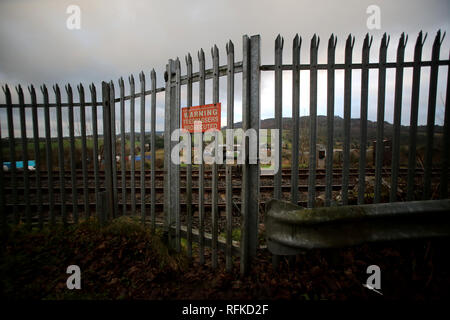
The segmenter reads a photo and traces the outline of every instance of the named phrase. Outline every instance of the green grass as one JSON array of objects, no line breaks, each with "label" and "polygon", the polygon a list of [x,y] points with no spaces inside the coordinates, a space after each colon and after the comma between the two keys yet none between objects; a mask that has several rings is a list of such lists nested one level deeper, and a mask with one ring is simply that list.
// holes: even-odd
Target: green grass
[{"label": "green grass", "polygon": [[[241,230],[238,228],[234,228],[236,229],[232,229],[232,240],[235,241],[240,242],[241,240]],[[220,233],[219,237],[223,237],[221,238],[226,239],[226,232],[221,232],[223,233]]]}]

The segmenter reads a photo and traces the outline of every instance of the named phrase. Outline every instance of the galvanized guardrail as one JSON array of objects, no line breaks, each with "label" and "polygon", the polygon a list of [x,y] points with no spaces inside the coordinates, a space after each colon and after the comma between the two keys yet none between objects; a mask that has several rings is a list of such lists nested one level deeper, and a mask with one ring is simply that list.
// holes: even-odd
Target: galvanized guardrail
[{"label": "galvanized guardrail", "polygon": [[450,237],[450,199],[445,200],[436,200],[390,203],[316,208],[306,209],[284,201],[272,200],[267,204],[265,223],[266,229],[267,245],[270,252],[276,255],[293,255],[307,249],[334,248],[358,245],[363,243],[371,242],[439,237]]}]

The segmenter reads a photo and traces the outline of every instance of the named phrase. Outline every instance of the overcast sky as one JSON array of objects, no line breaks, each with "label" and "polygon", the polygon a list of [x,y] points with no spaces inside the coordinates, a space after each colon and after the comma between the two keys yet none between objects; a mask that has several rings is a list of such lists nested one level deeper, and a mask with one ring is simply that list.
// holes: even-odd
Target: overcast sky
[{"label": "overcast sky", "polygon": [[[185,71],[184,58],[190,51],[194,61],[194,72],[197,71],[197,51],[202,47],[205,51],[208,69],[211,65],[210,48],[216,43],[220,51],[220,64],[226,64],[225,44],[229,40],[234,41],[236,61],[242,60],[242,35],[260,34],[262,45],[261,57],[263,64],[274,64],[274,38],[280,33],[285,39],[283,60],[286,64],[291,63],[292,40],[297,32],[303,39],[301,62],[308,63],[310,40],[315,32],[320,37],[319,62],[326,62],[326,48],[329,36],[333,33],[337,36],[336,61],[343,62],[345,40],[350,33],[356,37],[353,60],[359,63],[364,35],[368,32],[374,37],[371,53],[371,61],[377,61],[380,40],[384,32],[391,36],[387,60],[394,61],[401,31],[409,35],[405,60],[412,60],[414,44],[419,30],[429,33],[425,44],[423,58],[429,61],[431,54],[431,45],[438,30],[449,31],[450,0],[363,1],[359,0],[345,1],[285,1],[246,0],[196,1],[127,1],[109,0],[101,1],[61,0],[57,1],[25,0],[1,0],[0,5],[0,85],[8,84],[12,90],[19,83],[26,86],[32,83],[37,88],[44,83],[48,86],[54,100],[51,84],[58,83],[64,92],[64,84],[70,83],[74,89],[80,81],[88,94],[87,84],[94,82],[99,92],[101,80],[113,80],[117,86],[117,79],[123,75],[128,91],[128,75],[134,74],[138,91],[138,72],[144,70],[149,88],[150,69],[155,68],[159,86],[163,86],[163,72],[168,59],[180,57]],[[261,111],[263,118],[272,117],[274,105],[273,72],[262,72]],[[436,122],[442,124],[447,74],[447,67],[441,67],[438,88]],[[291,116],[292,82],[291,72],[283,72],[283,116]],[[428,95],[429,68],[423,68],[420,101],[420,123],[425,124]],[[405,68],[402,124],[409,124],[411,71]],[[386,107],[386,120],[392,122],[393,113],[394,69],[387,72]],[[301,72],[301,116],[309,113],[309,71]],[[359,117],[360,92],[360,71],[354,71],[352,85],[352,117]],[[65,26],[69,15],[65,12],[69,5],[78,5],[81,10],[81,30],[70,30]],[[377,70],[370,71],[369,119],[376,120],[376,106]],[[368,30],[366,9],[370,5],[377,5],[381,10],[381,29]],[[326,73],[319,71],[318,114],[326,114]],[[336,113],[342,116],[343,71],[336,71]],[[241,119],[241,76],[236,76],[235,122]],[[226,79],[221,79],[222,124],[226,123]],[[158,98],[158,130],[162,130],[163,118],[163,93]],[[447,35],[441,48],[441,59],[448,59],[450,42]],[[5,111],[1,110],[2,137],[6,135]],[[211,102],[212,90],[209,83],[207,87],[206,103]],[[194,85],[194,105],[198,104],[198,86]],[[0,103],[5,103],[4,95],[0,92]],[[146,116],[149,129],[149,110]],[[37,101],[42,101],[39,91]],[[135,105],[139,111],[139,100]],[[75,91],[75,101],[79,97]]]}]

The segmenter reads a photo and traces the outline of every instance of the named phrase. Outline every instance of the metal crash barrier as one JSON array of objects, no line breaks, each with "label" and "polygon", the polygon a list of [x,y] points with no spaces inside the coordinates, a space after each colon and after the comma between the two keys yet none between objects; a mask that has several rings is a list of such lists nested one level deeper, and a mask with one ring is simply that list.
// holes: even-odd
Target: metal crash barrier
[{"label": "metal crash barrier", "polygon": [[275,255],[295,255],[307,249],[316,249],[346,247],[371,242],[440,237],[450,237],[450,199],[445,200],[439,200],[404,202],[346,206],[305,209],[287,202],[276,200],[272,200],[267,204],[265,221],[267,244],[269,251]]}]

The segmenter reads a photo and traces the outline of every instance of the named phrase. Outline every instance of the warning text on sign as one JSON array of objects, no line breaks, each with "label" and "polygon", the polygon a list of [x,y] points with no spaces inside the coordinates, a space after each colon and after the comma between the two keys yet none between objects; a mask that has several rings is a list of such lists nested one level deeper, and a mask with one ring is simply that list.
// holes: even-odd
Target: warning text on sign
[{"label": "warning text on sign", "polygon": [[187,130],[192,133],[195,132],[194,127],[195,122],[202,122],[202,132],[213,129],[220,130],[221,118],[221,104],[219,103],[206,105],[182,108],[182,128]]}]

